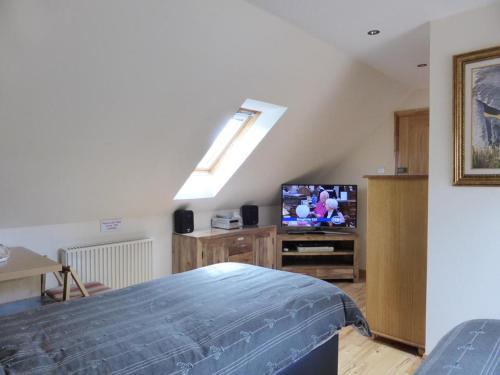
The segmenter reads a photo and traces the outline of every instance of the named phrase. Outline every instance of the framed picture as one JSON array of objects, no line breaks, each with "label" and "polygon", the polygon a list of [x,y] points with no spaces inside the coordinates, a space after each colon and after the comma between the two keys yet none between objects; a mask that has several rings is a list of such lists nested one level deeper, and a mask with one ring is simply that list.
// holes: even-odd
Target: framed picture
[{"label": "framed picture", "polygon": [[500,185],[500,47],[495,47],[454,56],[454,185]]}]

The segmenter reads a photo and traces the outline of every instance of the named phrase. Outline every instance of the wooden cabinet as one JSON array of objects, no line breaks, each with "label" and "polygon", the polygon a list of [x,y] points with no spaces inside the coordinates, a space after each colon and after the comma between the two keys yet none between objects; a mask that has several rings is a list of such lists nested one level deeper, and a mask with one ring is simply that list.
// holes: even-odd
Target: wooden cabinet
[{"label": "wooden cabinet", "polygon": [[236,262],[257,265],[270,268],[275,268],[275,256],[276,226],[267,226],[263,227],[247,228],[230,230],[214,229],[201,231],[197,231],[187,234],[173,234],[172,246],[173,250],[173,273],[181,272],[217,263],[226,262]]},{"label": "wooden cabinet", "polygon": [[426,279],[427,240],[427,176],[374,176],[368,178],[367,236],[367,262],[366,266],[367,278],[366,284],[367,292],[367,319],[374,334],[405,343],[416,347],[423,352],[425,341]]}]

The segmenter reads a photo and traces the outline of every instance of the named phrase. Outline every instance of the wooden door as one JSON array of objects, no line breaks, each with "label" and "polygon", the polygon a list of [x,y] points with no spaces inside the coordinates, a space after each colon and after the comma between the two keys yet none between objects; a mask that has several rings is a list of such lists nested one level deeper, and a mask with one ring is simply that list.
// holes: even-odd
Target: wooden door
[{"label": "wooden door", "polygon": [[425,177],[419,178],[394,177],[385,179],[369,179],[368,184],[367,269],[367,318],[373,333],[423,348],[425,343],[426,269],[427,239],[427,181]]},{"label": "wooden door", "polygon": [[426,108],[422,110],[415,110],[395,112],[395,145],[396,167],[396,174],[421,175],[428,175],[429,135],[429,112]]},{"label": "wooden door", "polygon": [[275,237],[274,233],[269,232],[260,233],[255,235],[255,253],[256,265],[271,268],[275,268]]}]

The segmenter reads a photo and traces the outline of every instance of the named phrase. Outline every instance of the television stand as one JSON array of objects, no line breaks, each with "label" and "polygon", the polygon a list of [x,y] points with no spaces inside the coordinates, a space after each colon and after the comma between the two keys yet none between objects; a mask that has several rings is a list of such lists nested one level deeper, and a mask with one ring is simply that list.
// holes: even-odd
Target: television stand
[{"label": "television stand", "polygon": [[351,232],[335,231],[325,231],[322,233],[326,235],[343,236],[348,235],[352,235],[355,233]]},{"label": "television stand", "polygon": [[323,235],[326,233],[323,231],[304,231],[299,230],[295,231],[287,231],[286,234],[297,235]]},{"label": "television stand", "polygon": [[299,230],[295,231],[287,231],[286,234],[295,235],[326,235],[330,236],[334,235],[338,235],[342,236],[347,235],[351,235],[354,233],[353,232],[333,231],[323,231],[319,230],[309,231],[302,231]]},{"label": "television stand", "polygon": [[[358,281],[359,276],[358,255],[358,237],[356,233],[341,232],[342,234],[330,232],[318,232],[310,233],[301,232],[300,234],[288,232],[289,233],[281,233],[277,235],[276,261],[277,269],[305,274],[322,279],[329,280],[346,280]],[[333,248],[333,251],[325,251],[325,248]],[[315,246],[319,249],[317,251],[313,250]],[[318,237],[318,233],[325,234]]]}]

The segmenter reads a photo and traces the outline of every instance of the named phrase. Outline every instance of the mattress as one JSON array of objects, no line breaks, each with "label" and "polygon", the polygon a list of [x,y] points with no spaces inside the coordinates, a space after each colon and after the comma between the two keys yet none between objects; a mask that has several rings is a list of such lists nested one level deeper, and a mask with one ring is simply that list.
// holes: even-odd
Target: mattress
[{"label": "mattress", "polygon": [[37,310],[0,318],[0,374],[173,374],[177,375],[216,374],[274,374],[302,358],[344,326],[355,325],[363,335],[369,335],[369,328],[363,316],[351,299],[341,290],[329,283],[307,276],[236,263],[222,263],[167,277],[92,297],[45,306]]},{"label": "mattress", "polygon": [[453,329],[442,338],[414,375],[500,375],[500,320],[483,319],[481,320],[473,320],[462,323]]}]

